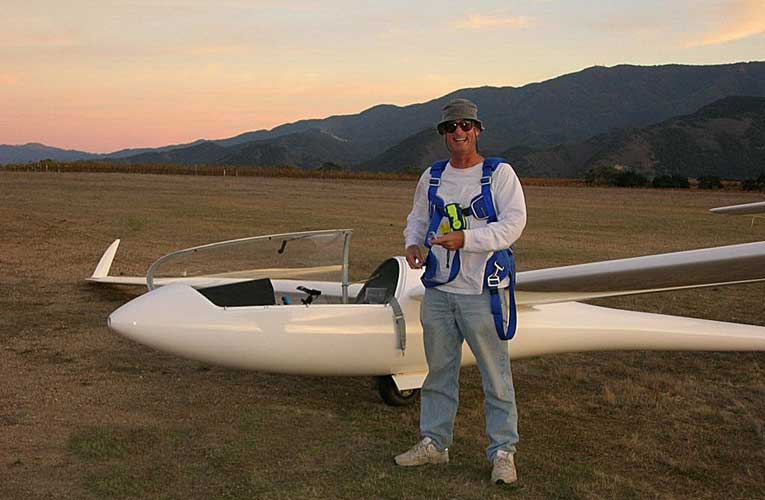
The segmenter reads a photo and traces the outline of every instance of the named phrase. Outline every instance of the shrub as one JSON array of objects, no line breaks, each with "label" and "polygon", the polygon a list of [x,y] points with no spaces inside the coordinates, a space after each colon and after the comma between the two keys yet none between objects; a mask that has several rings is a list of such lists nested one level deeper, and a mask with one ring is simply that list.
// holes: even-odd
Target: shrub
[{"label": "shrub", "polygon": [[316,169],[319,171],[327,172],[334,171],[339,171],[346,170],[345,167],[344,167],[333,162],[326,162]]},{"label": "shrub", "polygon": [[619,175],[620,171],[616,168],[612,166],[598,166],[590,169],[585,175],[585,182],[587,185],[604,186],[611,186],[615,185],[615,178]]},{"label": "shrub", "polygon": [[720,178],[716,176],[702,176],[698,178],[698,189],[722,189],[722,184]]},{"label": "shrub", "polygon": [[604,186],[629,187],[640,187],[644,186],[648,183],[648,179],[643,175],[628,169],[624,169],[613,166],[603,166],[601,165],[590,169],[585,175],[585,182],[587,185]]},{"label": "shrub", "polygon": [[686,189],[690,187],[690,184],[688,178],[680,175],[661,175],[655,177],[652,182],[652,187],[657,188],[677,188]]},{"label": "shrub", "polygon": [[642,187],[648,185],[648,179],[642,174],[629,170],[625,170],[617,174],[612,185],[619,187]]},{"label": "shrub", "polygon": [[420,167],[416,165],[408,165],[401,170],[401,173],[414,176],[420,176],[423,172],[425,168],[424,167]]},{"label": "shrub", "polygon": [[757,179],[748,179],[743,181],[741,186],[743,190],[750,191],[765,191],[765,174],[761,174]]}]

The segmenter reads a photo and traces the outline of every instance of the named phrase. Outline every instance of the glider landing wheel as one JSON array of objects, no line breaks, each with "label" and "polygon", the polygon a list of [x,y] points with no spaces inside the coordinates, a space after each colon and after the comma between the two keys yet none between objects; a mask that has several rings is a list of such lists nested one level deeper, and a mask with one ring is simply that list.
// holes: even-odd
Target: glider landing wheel
[{"label": "glider landing wheel", "polygon": [[377,387],[380,395],[386,404],[392,406],[406,406],[412,404],[416,399],[419,389],[414,389],[401,391],[398,389],[392,376],[382,376],[377,378]]}]

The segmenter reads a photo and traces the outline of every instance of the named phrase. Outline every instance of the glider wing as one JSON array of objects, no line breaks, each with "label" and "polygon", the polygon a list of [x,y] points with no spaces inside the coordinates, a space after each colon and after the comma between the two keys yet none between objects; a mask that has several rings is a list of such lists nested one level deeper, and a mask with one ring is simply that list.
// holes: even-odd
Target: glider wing
[{"label": "glider wing", "polygon": [[744,204],[713,208],[709,210],[716,214],[739,215],[764,214],[765,212],[765,202],[755,202]]},{"label": "glider wing", "polygon": [[750,243],[615,260],[529,271],[518,273],[516,289],[518,305],[528,305],[585,300],[597,298],[693,288],[756,282],[765,280],[765,242]]}]

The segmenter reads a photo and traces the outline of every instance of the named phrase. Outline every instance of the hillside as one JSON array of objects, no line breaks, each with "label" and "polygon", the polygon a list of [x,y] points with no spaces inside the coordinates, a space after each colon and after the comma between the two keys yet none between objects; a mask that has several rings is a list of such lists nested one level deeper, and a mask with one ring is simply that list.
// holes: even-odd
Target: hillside
[{"label": "hillside", "polygon": [[[523,146],[542,147],[563,142],[579,141],[614,128],[641,127],[681,114],[691,113],[703,106],[728,95],[765,96],[765,62],[706,66],[667,65],[650,67],[623,65],[610,68],[594,67],[546,81],[519,87],[484,87],[459,90],[424,103],[405,106],[379,105],[357,114],[302,121],[283,125],[268,131],[263,130],[241,134],[235,137],[211,142],[226,148],[242,148],[244,144],[257,143],[249,156],[240,149],[230,149],[237,164],[276,165],[291,154],[270,152],[266,142],[293,135],[288,142],[298,158],[311,159],[302,163],[313,165],[329,161],[349,167],[361,166],[370,170],[396,170],[409,165],[426,165],[430,158],[444,156],[435,149],[436,140],[421,131],[433,128],[443,105],[455,97],[467,97],[480,105],[482,121],[488,126],[480,142],[485,154],[496,154],[511,147]],[[303,142],[293,134],[317,130],[344,143],[329,147],[309,134]],[[173,151],[187,163],[209,163],[208,157],[186,155],[178,148]],[[284,143],[277,142],[274,147],[278,150]],[[274,163],[263,163],[274,157]],[[138,161],[133,156],[126,161]]]},{"label": "hillside", "polygon": [[254,141],[226,148],[226,154],[219,162],[224,165],[286,165],[304,168],[316,168],[327,162],[345,165],[357,162],[360,157],[360,151],[347,141],[316,129],[311,129],[306,131],[291,134],[270,140]]},{"label": "hillside", "polygon": [[405,169],[412,169],[419,170],[437,160],[445,157],[446,150],[443,137],[437,134],[433,127],[429,127],[404,140],[383,152],[378,156],[359,165],[359,170],[386,171],[397,171]]},{"label": "hillside", "polygon": [[124,157],[124,161],[132,163],[163,163],[178,164],[182,165],[187,164],[208,164],[219,163],[222,157],[227,154],[226,148],[209,141],[202,141],[191,146],[161,151],[152,151],[130,156]]},{"label": "hillside", "polygon": [[[132,157],[132,161],[142,158],[157,158],[160,162],[172,161],[173,155],[162,156],[161,153],[167,152],[181,148],[188,148],[207,141],[199,140],[189,144],[171,145],[155,148],[124,149],[107,154],[99,154],[76,150],[70,150],[48,146],[37,143],[30,143],[22,145],[0,145],[0,164],[30,163],[46,159],[67,162],[87,160],[107,159],[111,160]],[[140,156],[145,154],[154,156]]]},{"label": "hillside", "polygon": [[99,155],[77,150],[70,150],[52,147],[37,143],[28,143],[23,145],[0,145],[0,164],[23,163],[35,162],[47,158],[63,161],[69,161],[86,160],[98,158]]},{"label": "hillside", "polygon": [[650,177],[663,174],[678,174],[688,177],[714,175],[730,179],[755,178],[765,170],[765,97],[726,97],[702,108],[693,114],[676,117],[648,127],[618,130],[597,136],[582,142],[565,144],[546,149],[519,154],[513,150],[503,153],[521,175],[540,177],[582,177],[591,167],[621,165]]}]

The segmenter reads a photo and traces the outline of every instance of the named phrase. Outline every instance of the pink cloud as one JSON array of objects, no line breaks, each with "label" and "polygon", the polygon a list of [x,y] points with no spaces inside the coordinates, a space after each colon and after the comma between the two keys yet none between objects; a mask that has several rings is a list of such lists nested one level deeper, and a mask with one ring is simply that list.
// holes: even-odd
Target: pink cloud
[{"label": "pink cloud", "polygon": [[7,49],[19,49],[68,48],[77,46],[79,42],[76,36],[69,34],[48,34],[36,33],[38,34],[9,32],[0,34],[0,45]]},{"label": "pink cloud", "polygon": [[236,53],[240,53],[249,50],[247,46],[240,44],[219,44],[215,45],[203,45],[191,47],[187,49],[187,53],[194,56],[218,55]]},{"label": "pink cloud", "polygon": [[690,41],[684,46],[688,48],[717,45],[735,41],[758,35],[765,34],[765,6],[761,0],[736,0],[720,6],[710,13],[716,19],[722,20],[718,26],[699,38]]},{"label": "pink cloud", "polygon": [[462,29],[480,30],[487,29],[510,28],[520,28],[527,27],[530,23],[529,17],[523,16],[491,16],[474,14],[456,23],[455,28]]},{"label": "pink cloud", "polygon": [[20,78],[16,75],[8,73],[0,73],[0,86],[13,86],[17,84]]}]

